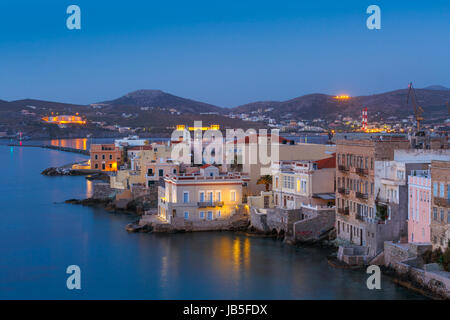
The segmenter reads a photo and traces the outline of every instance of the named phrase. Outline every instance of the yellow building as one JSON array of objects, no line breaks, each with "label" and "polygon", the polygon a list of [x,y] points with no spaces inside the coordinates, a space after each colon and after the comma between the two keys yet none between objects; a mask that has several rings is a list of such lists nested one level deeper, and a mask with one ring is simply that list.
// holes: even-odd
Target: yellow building
[{"label": "yellow building", "polygon": [[220,174],[219,169],[210,165],[203,165],[196,173],[179,175],[175,174],[170,174],[164,178],[164,186],[159,186],[158,209],[158,213],[160,218],[175,225],[183,225],[186,221],[190,222],[213,221],[227,220],[235,213],[242,204],[243,190],[249,178],[237,173],[229,174]]}]

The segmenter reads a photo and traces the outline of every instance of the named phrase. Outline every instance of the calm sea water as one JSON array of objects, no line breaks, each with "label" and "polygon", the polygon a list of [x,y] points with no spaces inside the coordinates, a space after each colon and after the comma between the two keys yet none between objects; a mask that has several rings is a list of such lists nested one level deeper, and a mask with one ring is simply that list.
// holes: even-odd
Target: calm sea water
[{"label": "calm sea water", "polygon": [[[93,187],[82,177],[46,177],[39,174],[46,167],[61,165],[86,158],[80,155],[37,148],[11,148],[0,144],[0,162],[2,166],[0,189],[0,299],[422,299],[422,297],[393,284],[386,278],[382,278],[382,290],[371,291],[366,288],[366,273],[331,268],[325,259],[329,251],[315,248],[296,248],[270,239],[247,237],[225,232],[165,235],[151,234],[128,234],[123,227],[137,217],[121,214],[112,214],[100,209],[64,204],[64,199],[88,197]],[[70,291],[66,287],[66,267],[73,264],[80,266],[82,289]]]}]

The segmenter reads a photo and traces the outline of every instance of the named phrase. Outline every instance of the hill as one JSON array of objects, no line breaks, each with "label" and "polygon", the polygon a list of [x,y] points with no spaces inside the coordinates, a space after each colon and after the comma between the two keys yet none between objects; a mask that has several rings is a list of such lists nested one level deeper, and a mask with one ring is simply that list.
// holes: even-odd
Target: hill
[{"label": "hill", "polygon": [[[328,119],[332,119],[339,115],[358,116],[361,112],[362,108],[367,107],[370,114],[378,114],[386,116],[391,116],[404,117],[412,114],[412,106],[407,104],[408,89],[402,89],[383,93],[365,96],[360,96],[352,97],[347,100],[338,100],[333,96],[319,93],[306,95],[285,101],[262,101],[239,106],[230,110],[234,113],[248,113],[259,110],[278,120],[287,115],[294,119],[312,119],[317,118]],[[417,101],[425,110],[435,115],[445,116],[447,113],[446,102],[450,100],[450,90],[420,89],[416,89]]]},{"label": "hill", "polygon": [[178,112],[183,113],[191,113],[196,114],[214,112],[221,112],[222,108],[209,104],[176,96],[159,90],[138,90],[127,94],[114,100],[101,102],[98,104],[102,104],[125,108],[130,107],[141,107],[155,109],[174,109]]}]

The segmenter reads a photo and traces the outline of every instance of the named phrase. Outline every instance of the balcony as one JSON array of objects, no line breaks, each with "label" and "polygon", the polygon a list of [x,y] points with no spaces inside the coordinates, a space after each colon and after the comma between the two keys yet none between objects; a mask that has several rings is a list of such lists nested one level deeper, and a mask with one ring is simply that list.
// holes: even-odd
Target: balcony
[{"label": "balcony", "polygon": [[436,206],[445,207],[450,207],[450,199],[441,198],[437,197],[434,197],[434,203]]},{"label": "balcony", "polygon": [[359,175],[363,175],[364,176],[368,175],[368,169],[362,168],[357,168],[359,167],[355,168],[355,172]]},{"label": "balcony", "polygon": [[368,198],[368,194],[366,193],[356,192],[356,197],[360,199],[367,200]]},{"label": "balcony", "polygon": [[350,190],[345,188],[339,187],[338,189],[338,193],[345,195],[348,195],[350,192]]},{"label": "balcony", "polygon": [[223,207],[224,203],[223,201],[208,201],[204,202],[197,202],[197,206],[200,208],[215,207]]},{"label": "balcony", "polygon": [[338,165],[338,170],[342,172],[348,172],[349,170],[349,168],[344,165]]},{"label": "balcony", "polygon": [[344,207],[346,208],[339,208],[337,209],[339,214],[345,215],[349,215],[349,207]]}]

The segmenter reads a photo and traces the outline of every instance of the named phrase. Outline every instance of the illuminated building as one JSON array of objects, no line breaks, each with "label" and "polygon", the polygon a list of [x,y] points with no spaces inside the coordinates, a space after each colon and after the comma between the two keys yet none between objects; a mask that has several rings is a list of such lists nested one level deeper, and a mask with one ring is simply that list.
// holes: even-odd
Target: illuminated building
[{"label": "illuminated building", "polygon": [[238,212],[241,207],[243,194],[248,178],[238,173],[233,173],[221,174],[216,166],[209,165],[204,165],[197,172],[189,174],[166,174],[164,177],[164,185],[159,187],[158,208],[158,213],[160,218],[168,222],[181,227],[185,227],[186,223],[200,223],[210,221],[221,221],[226,220]]},{"label": "illuminated building", "polygon": [[50,116],[46,116],[42,118],[42,120],[48,123],[56,124],[60,125],[71,124],[76,124],[81,125],[86,124],[86,120],[83,120],[82,116],[74,115],[52,115]]},{"label": "illuminated building", "polygon": [[90,149],[91,165],[91,169],[95,169],[105,171],[117,171],[118,166],[121,165],[123,160],[121,148],[116,146],[113,144],[92,144]]},{"label": "illuminated building", "polygon": [[351,97],[348,95],[338,95],[333,97],[335,98],[333,99],[340,100],[349,100]]}]

